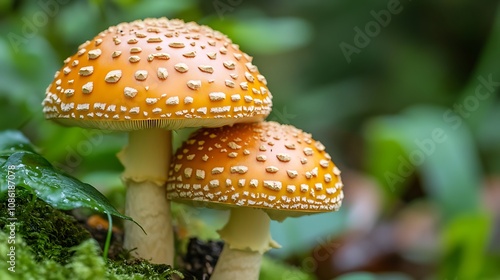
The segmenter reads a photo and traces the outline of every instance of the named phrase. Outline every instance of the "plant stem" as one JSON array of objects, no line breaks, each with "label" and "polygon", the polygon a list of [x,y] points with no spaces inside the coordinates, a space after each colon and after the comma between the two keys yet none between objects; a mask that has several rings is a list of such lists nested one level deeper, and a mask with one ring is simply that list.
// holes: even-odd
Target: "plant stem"
[{"label": "plant stem", "polygon": [[103,253],[103,258],[105,262],[106,262],[108,258],[108,254],[111,240],[112,234],[112,229],[113,225],[112,221],[112,217],[109,213],[105,213],[107,214],[108,222],[108,229],[106,239],[104,246]]},{"label": "plant stem", "polygon": [[[489,36],[483,49],[473,72],[467,84],[463,89],[457,102],[459,104],[469,97],[475,97],[479,93],[485,96],[484,102],[465,119],[473,130],[477,130],[481,122],[484,122],[485,117],[488,117],[488,114],[494,107],[495,90],[498,92],[498,83],[500,79],[500,72],[498,67],[497,58],[500,54],[500,5],[497,5],[496,9],[495,18]],[[482,83],[479,77],[481,77],[483,81],[491,78],[492,82],[491,88],[483,87]]]}]

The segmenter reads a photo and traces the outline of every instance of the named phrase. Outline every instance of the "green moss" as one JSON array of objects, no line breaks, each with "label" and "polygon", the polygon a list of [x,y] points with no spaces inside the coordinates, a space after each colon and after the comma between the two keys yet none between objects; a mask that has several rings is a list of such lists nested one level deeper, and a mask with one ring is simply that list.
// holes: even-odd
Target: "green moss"
[{"label": "green moss", "polygon": [[[75,218],[55,209],[43,201],[35,197],[25,189],[19,187],[16,189],[15,216],[16,233],[21,235],[33,253],[36,260],[51,259],[59,263],[63,264],[67,262],[74,253],[70,248],[78,245],[84,241],[90,238],[90,234],[81,226],[78,223]],[[7,227],[10,223],[7,207],[0,208],[0,228],[7,232],[11,229]],[[6,196],[0,199],[3,205],[6,205]]]},{"label": "green moss", "polygon": [[5,232],[0,232],[0,255],[5,256],[10,254],[15,256],[12,263],[4,261],[0,262],[0,279],[6,280],[15,279],[21,279],[25,280],[32,279],[62,280],[71,279],[77,280],[94,279],[98,280],[101,279],[122,280],[129,279],[170,279],[173,274],[181,275],[176,271],[165,265],[158,265],[150,264],[145,261],[134,261],[133,263],[123,262],[110,262],[107,265],[99,254],[100,250],[95,240],[91,239],[85,241],[73,248],[68,249],[73,253],[71,258],[64,265],[59,263],[52,259],[47,259],[37,260],[25,241],[17,234],[14,244],[8,244],[8,236]]},{"label": "green moss", "polygon": [[182,274],[175,270],[171,269],[171,267],[167,265],[157,264],[152,264],[146,261],[142,260],[133,260],[131,261],[110,262],[108,267],[109,267],[108,275],[112,278],[109,279],[157,279],[171,279],[174,274],[179,275],[182,279]]},{"label": "green moss", "polygon": [[[173,274],[181,275],[169,266],[152,264],[146,261],[136,260],[131,262],[123,260],[105,262],[101,256],[101,249],[95,240],[91,238],[90,233],[80,226],[74,217],[52,207],[43,201],[38,199],[26,190],[19,187],[16,190],[15,229],[11,235],[10,222],[7,207],[0,207],[0,250],[0,255],[10,258],[8,254],[12,255],[14,261],[10,263],[4,261],[0,262],[0,279],[4,280],[15,279],[51,279],[58,280],[73,279],[77,280],[84,279],[110,279],[114,280],[137,279],[171,279]],[[6,197],[0,197],[1,204],[6,206]]]},{"label": "green moss", "polygon": [[59,263],[52,259],[43,259],[37,260],[38,255],[33,253],[26,242],[16,233],[15,244],[8,244],[8,235],[0,231],[0,253],[3,257],[8,254],[16,256],[11,258],[12,262],[0,262],[0,279],[53,279],[57,280],[61,279],[105,279],[106,273],[105,264],[102,258],[97,254],[99,249],[94,240],[90,239],[84,242],[72,249],[72,256],[65,265]]}]

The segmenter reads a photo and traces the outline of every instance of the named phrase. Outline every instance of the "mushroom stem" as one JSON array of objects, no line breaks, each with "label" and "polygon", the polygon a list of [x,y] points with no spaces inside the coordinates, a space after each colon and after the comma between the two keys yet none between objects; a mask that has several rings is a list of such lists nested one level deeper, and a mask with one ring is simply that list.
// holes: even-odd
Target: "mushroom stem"
[{"label": "mushroom stem", "polygon": [[210,279],[217,280],[226,280],[242,279],[255,280],[259,279],[260,268],[263,255],[257,252],[247,251],[235,249],[230,249],[229,246],[224,246],[214,271]]},{"label": "mushroom stem", "polygon": [[174,252],[173,231],[171,222],[170,203],[166,198],[165,187],[171,154],[171,132],[163,129],[156,128],[129,132],[129,144],[117,155],[125,169],[121,177],[126,186],[126,193],[125,214],[129,216],[142,226],[146,234],[134,223],[126,221],[124,225],[125,236],[124,241],[124,248],[131,250],[136,249],[131,252],[135,257],[146,259],[153,263],[157,263],[173,265]]},{"label": "mushroom stem", "polygon": [[219,232],[220,236],[225,242],[224,248],[220,256],[213,273],[211,279],[217,280],[244,279],[248,280],[259,279],[260,266],[263,254],[271,248],[277,248],[280,246],[271,238],[270,231],[270,218],[265,212],[259,209],[243,208],[232,208],[227,224]]}]

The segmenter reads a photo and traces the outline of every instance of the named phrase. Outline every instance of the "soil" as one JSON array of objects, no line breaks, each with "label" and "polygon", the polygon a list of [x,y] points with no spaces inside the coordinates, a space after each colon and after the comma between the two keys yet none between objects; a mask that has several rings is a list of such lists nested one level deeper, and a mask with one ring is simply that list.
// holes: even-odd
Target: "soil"
[{"label": "soil", "polygon": [[184,279],[191,279],[188,277],[193,277],[192,279],[205,280],[209,279],[214,269],[216,263],[219,257],[223,247],[224,242],[220,241],[211,241],[205,242],[196,238],[190,238],[187,248],[187,252],[183,259],[183,267],[180,269],[183,273],[186,278]]}]

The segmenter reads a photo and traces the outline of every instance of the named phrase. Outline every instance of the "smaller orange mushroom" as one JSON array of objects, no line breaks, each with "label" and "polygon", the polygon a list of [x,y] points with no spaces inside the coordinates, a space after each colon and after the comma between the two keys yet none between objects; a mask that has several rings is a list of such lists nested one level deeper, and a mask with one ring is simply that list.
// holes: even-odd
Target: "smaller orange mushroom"
[{"label": "smaller orange mushroom", "polygon": [[271,219],[281,221],[285,218],[338,210],[343,198],[343,186],[340,176],[340,172],[321,143],[312,139],[311,135],[290,125],[283,125],[273,122],[250,123],[216,128],[203,128],[194,133],[177,151],[172,160],[167,183],[167,198],[197,206],[203,206],[219,209],[231,209],[229,221],[219,232],[226,244],[211,279],[258,279],[262,254],[271,248],[280,247],[272,238],[269,231]]}]

